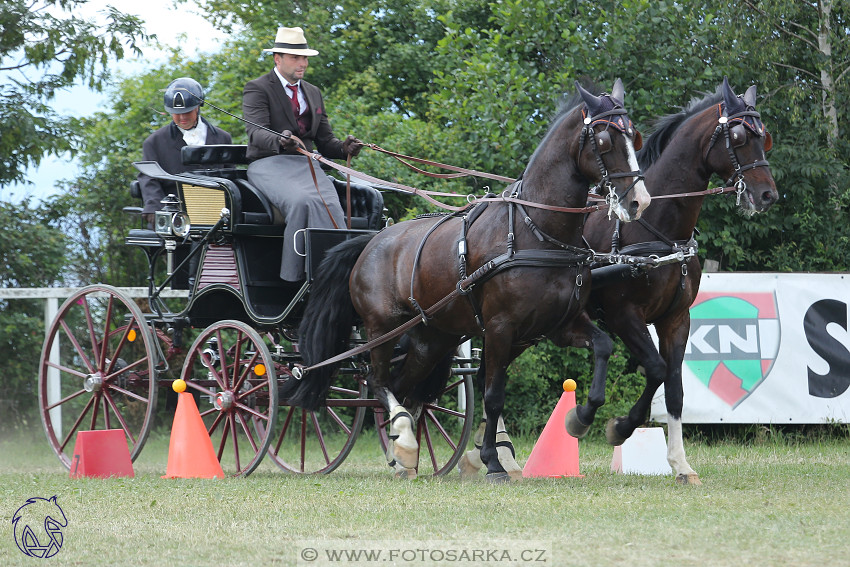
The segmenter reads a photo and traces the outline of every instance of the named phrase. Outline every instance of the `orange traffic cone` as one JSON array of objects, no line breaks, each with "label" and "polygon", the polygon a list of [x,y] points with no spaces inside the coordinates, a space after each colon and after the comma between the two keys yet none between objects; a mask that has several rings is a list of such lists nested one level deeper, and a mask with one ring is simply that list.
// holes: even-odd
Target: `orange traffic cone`
[{"label": "orange traffic cone", "polygon": [[166,474],[161,478],[224,478],[224,473],[217,458],[210,438],[199,412],[192,394],[187,392],[179,392],[177,405],[172,428]]},{"label": "orange traffic cone", "polygon": [[565,426],[566,415],[576,404],[575,391],[565,391],[562,395],[532,451],[523,469],[523,477],[584,477],[579,472],[578,440],[567,433]]},{"label": "orange traffic cone", "polygon": [[104,478],[112,476],[134,477],[134,472],[124,431],[120,429],[111,429],[107,430],[99,430],[81,431],[77,434],[69,478],[91,477]]}]

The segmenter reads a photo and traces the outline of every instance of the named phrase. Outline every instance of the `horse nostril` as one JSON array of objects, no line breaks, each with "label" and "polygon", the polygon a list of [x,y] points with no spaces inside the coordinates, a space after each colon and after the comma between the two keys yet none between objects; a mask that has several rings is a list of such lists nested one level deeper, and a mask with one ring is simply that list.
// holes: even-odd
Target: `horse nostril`
[{"label": "horse nostril", "polygon": [[640,205],[637,200],[632,200],[634,201],[631,201],[628,209],[631,217],[634,218],[637,214],[640,209]]},{"label": "horse nostril", "polygon": [[775,198],[774,195],[771,191],[764,191],[762,194],[762,202],[767,204],[772,203],[776,200],[776,196]]}]

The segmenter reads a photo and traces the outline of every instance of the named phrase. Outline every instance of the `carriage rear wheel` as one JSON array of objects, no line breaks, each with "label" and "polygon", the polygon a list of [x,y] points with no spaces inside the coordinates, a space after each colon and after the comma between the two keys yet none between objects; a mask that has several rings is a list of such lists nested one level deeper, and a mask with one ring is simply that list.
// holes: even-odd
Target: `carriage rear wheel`
[{"label": "carriage rear wheel", "polygon": [[[330,390],[324,406],[315,412],[286,404],[286,400],[282,400],[275,439],[269,450],[269,457],[283,470],[294,473],[314,473],[326,474],[336,469],[350,453],[365,421],[367,386],[354,368],[347,369],[343,368],[335,383]],[[295,380],[290,374],[288,379]]]},{"label": "carriage rear wheel", "polygon": [[241,321],[225,320],[210,325],[197,338],[188,351],[181,375],[187,386],[186,391],[196,395],[199,412],[204,422],[221,466],[227,476],[246,476],[255,470],[265,455],[271,440],[272,426],[277,416],[277,382],[274,362],[264,341],[254,329]]},{"label": "carriage rear wheel", "polygon": [[40,415],[51,447],[66,467],[71,468],[72,441],[78,431],[112,429],[122,429],[125,435],[131,459],[135,461],[149,433],[156,404],[156,351],[153,336],[139,307],[114,287],[98,284],[82,288],[65,301],[48,329],[40,361],[38,385]]},{"label": "carriage rear wheel", "polygon": [[[435,476],[442,476],[452,471],[464,453],[472,431],[473,425],[474,402],[472,377],[469,373],[452,377],[436,399],[423,405],[416,426],[416,437],[420,450],[420,463],[416,470],[421,475],[426,472]],[[376,428],[378,432],[382,450],[386,453],[390,421],[383,407],[377,407],[375,411]],[[423,448],[427,456],[427,466],[422,462]]]}]

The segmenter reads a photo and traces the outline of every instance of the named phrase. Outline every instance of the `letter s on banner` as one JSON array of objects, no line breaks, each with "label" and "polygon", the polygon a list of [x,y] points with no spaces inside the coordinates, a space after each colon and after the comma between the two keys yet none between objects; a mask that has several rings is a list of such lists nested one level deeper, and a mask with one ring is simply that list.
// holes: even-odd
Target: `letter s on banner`
[{"label": "letter s on banner", "polygon": [[812,350],[825,360],[829,366],[828,372],[821,376],[808,367],[808,386],[810,395],[821,398],[835,398],[843,394],[850,386],[850,375],[846,371],[850,366],[850,351],[840,342],[827,332],[827,326],[831,323],[838,324],[847,332],[847,305],[843,302],[831,299],[825,299],[813,303],[806,312],[804,319],[804,330],[807,341]]}]

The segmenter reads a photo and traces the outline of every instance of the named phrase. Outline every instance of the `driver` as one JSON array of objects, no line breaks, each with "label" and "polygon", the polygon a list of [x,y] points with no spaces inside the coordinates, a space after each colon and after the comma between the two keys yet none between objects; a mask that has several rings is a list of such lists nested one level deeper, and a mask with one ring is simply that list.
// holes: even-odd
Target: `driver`
[{"label": "driver", "polygon": [[[284,281],[297,282],[304,279],[304,259],[295,252],[293,244],[297,231],[306,228],[341,228],[345,226],[344,214],[333,184],[315,163],[316,177],[312,175],[308,158],[296,152],[298,144],[292,134],[302,140],[308,151],[316,150],[327,158],[341,159],[358,154],[364,143],[350,135],[342,142],[332,132],[320,89],[303,79],[310,58],[319,52],[309,48],[302,27],[282,27],[277,30],[274,46],[262,51],[273,54],[274,68],[268,73],[246,84],[243,91],[243,115],[249,122],[246,127],[248,138],[247,158],[253,160],[247,171],[248,180],[267,196],[283,215],[286,224],[280,276]],[[282,135],[264,130],[256,125],[265,127]]]},{"label": "driver", "polygon": [[[143,143],[143,161],[156,161],[167,173],[176,174],[188,171],[192,168],[182,163],[181,148],[188,145],[232,144],[232,139],[229,133],[214,126],[199,114],[204,100],[204,90],[197,81],[188,77],[182,77],[172,81],[164,91],[164,110],[171,115],[172,121],[152,133]],[[154,213],[162,207],[161,200],[169,193],[176,193],[176,189],[171,182],[161,181],[140,173],[138,177],[143,201],[143,218],[149,227],[153,227]]]}]

